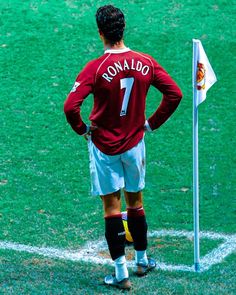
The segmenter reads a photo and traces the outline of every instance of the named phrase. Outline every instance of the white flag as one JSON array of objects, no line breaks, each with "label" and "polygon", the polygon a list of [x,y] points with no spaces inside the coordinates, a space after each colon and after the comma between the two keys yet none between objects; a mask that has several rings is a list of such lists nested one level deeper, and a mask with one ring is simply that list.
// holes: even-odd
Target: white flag
[{"label": "white flag", "polygon": [[206,54],[200,40],[197,40],[193,39],[193,46],[195,46],[193,61],[193,85],[196,89],[196,107],[206,99],[206,93],[211,86],[217,81],[216,76],[210,64]]}]

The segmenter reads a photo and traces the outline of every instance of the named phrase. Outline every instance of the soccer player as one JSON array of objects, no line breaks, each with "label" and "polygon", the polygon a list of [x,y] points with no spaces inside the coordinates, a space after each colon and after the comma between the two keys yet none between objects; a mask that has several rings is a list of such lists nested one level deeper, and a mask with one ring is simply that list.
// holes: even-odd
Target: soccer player
[{"label": "soccer player", "polygon": [[[96,18],[99,34],[104,46],[105,51],[102,56],[89,62],[79,74],[73,87],[65,103],[64,108],[67,120],[75,132],[85,137],[88,141],[90,161],[90,169],[93,195],[100,195],[103,202],[105,223],[105,235],[112,260],[114,261],[115,275],[107,275],[104,280],[105,284],[124,289],[130,289],[131,285],[126,264],[125,251],[125,234],[121,212],[121,191],[123,189],[127,208],[128,227],[134,242],[136,268],[133,272],[140,277],[156,267],[155,260],[147,256],[147,225],[143,203],[142,191],[145,185],[145,150],[144,135],[145,131],[150,132],[158,128],[168,119],[178,106],[182,96],[181,91],[177,85],[164,69],[149,55],[134,51],[125,46],[123,38],[125,23],[124,15],[121,10],[111,5],[107,5],[97,9]],[[145,111],[146,97],[148,90],[151,85],[160,91],[163,95],[161,102],[151,117],[145,120]],[[80,108],[85,98],[92,93],[94,97],[94,105],[89,118],[90,124],[86,125],[80,116]]]}]

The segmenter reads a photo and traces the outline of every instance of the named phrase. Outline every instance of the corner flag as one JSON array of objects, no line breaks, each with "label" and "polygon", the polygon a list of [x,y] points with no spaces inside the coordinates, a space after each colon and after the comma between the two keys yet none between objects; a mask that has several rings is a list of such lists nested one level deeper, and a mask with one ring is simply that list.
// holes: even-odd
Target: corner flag
[{"label": "corner flag", "polygon": [[197,89],[197,97],[195,97],[197,100],[197,106],[206,99],[206,93],[211,86],[217,81],[215,74],[210,64],[203,47],[200,40],[193,39],[193,45],[195,48],[194,53],[194,67],[193,71],[195,78],[193,82],[194,82],[195,86]]},{"label": "corner flag", "polygon": [[193,203],[194,225],[194,261],[195,271],[200,271],[200,253],[199,230],[199,179],[198,156],[198,105],[203,102],[206,98],[206,93],[211,86],[215,83],[217,79],[204,50],[200,40],[193,39],[193,65],[192,72],[193,94]]}]

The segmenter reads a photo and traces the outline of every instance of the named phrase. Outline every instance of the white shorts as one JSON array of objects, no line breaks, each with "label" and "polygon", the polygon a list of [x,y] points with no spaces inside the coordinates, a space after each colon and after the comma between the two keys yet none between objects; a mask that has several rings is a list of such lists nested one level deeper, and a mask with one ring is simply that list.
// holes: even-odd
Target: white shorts
[{"label": "white shorts", "polygon": [[128,192],[137,192],[143,189],[145,185],[145,144],[143,138],[136,146],[129,150],[121,154],[112,156],[103,153],[95,146],[91,140],[88,141],[89,154],[90,164],[91,186],[91,191],[92,195],[106,195],[117,191],[123,188]]}]

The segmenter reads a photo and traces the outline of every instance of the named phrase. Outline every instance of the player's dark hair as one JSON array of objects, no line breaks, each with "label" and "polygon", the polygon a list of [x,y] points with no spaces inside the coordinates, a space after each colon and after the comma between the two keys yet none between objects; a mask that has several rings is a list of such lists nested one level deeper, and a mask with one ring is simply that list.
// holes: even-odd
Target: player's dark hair
[{"label": "player's dark hair", "polygon": [[100,7],[97,11],[96,15],[96,19],[98,28],[104,35],[104,36],[108,42],[112,45],[122,40],[125,26],[125,20],[124,15],[120,9],[115,7],[111,5],[107,5]]}]

